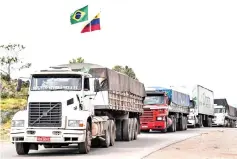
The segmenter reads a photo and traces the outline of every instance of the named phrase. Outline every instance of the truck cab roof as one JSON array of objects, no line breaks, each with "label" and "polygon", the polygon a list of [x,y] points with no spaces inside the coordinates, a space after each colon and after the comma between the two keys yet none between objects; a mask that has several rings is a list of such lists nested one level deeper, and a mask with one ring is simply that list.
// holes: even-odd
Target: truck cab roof
[{"label": "truck cab roof", "polygon": [[74,71],[69,67],[62,67],[56,66],[52,66],[46,69],[43,69],[39,71],[37,71],[33,73],[30,74],[33,75],[38,75],[42,74],[40,75],[47,74],[75,74],[82,75],[88,77],[93,77],[89,74],[84,72],[78,71]]}]

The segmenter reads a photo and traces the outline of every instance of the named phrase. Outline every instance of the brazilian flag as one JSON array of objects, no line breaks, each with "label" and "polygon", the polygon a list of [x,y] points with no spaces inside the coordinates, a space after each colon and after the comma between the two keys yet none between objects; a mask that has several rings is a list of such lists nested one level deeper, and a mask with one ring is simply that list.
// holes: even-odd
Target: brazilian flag
[{"label": "brazilian flag", "polygon": [[71,14],[70,18],[71,24],[75,24],[81,22],[87,21],[88,19],[88,5],[84,7],[77,10],[72,14]]}]

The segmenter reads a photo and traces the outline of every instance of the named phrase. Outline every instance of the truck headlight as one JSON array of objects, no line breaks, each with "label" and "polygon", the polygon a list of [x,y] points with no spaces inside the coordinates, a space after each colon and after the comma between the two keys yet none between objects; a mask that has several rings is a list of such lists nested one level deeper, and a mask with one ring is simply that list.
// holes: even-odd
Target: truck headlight
[{"label": "truck headlight", "polygon": [[163,117],[157,117],[157,120],[163,120]]},{"label": "truck headlight", "polygon": [[24,120],[12,120],[12,122],[11,126],[14,127],[24,127]]},{"label": "truck headlight", "polygon": [[83,127],[84,125],[83,126],[83,121],[79,120],[68,120],[68,127]]}]

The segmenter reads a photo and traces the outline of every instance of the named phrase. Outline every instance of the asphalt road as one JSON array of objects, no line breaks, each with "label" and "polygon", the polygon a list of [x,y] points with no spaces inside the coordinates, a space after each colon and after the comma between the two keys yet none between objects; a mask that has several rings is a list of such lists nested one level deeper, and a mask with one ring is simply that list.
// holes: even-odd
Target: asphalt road
[{"label": "asphalt road", "polygon": [[93,148],[89,154],[85,155],[78,154],[76,147],[65,148],[45,149],[41,145],[38,150],[40,151],[30,150],[29,155],[23,156],[17,156],[14,145],[10,143],[1,143],[1,149],[0,147],[1,154],[1,158],[5,159],[22,158],[36,158],[41,159],[39,158],[55,159],[55,158],[59,159],[61,158],[74,159],[78,158],[83,159],[101,159],[99,158],[108,159],[140,159],[159,149],[182,140],[195,136],[208,131],[220,130],[224,128],[200,128],[198,129],[189,129],[186,131],[178,131],[174,133],[168,133],[164,134],[157,132],[152,132],[143,134],[143,133],[138,136],[138,140],[129,142],[116,142],[113,147],[105,148]]}]

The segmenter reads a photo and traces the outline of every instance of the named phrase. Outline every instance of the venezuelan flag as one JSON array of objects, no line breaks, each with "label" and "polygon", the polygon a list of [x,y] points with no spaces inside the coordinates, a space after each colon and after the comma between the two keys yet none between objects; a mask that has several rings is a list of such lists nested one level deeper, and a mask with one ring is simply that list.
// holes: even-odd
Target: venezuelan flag
[{"label": "venezuelan flag", "polygon": [[81,33],[90,32],[98,30],[101,30],[100,23],[100,13],[99,13],[86,25],[85,25],[81,32]]},{"label": "venezuelan flag", "polygon": [[88,23],[88,24],[84,26],[84,27],[81,31],[81,33],[90,32],[91,30],[91,23]]},{"label": "venezuelan flag", "polygon": [[101,30],[100,23],[100,13],[98,13],[91,22],[91,31],[100,30]]}]

